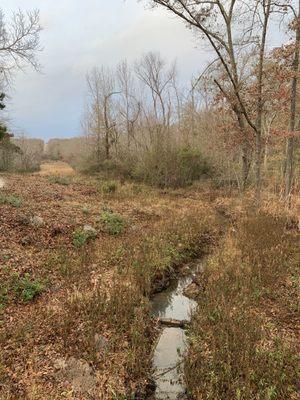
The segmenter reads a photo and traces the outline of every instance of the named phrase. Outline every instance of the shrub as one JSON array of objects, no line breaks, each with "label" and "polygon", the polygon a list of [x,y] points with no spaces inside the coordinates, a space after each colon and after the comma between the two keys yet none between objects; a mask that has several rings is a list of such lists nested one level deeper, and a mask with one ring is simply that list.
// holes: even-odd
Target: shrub
[{"label": "shrub", "polygon": [[88,241],[89,235],[85,232],[80,229],[78,230],[76,230],[73,234],[73,242],[74,246],[79,247],[81,247]]},{"label": "shrub", "polygon": [[75,247],[81,247],[85,245],[88,241],[96,237],[96,233],[91,229],[80,229],[82,228],[78,229],[73,233],[73,243]]},{"label": "shrub", "polygon": [[183,181],[185,180],[187,183],[199,179],[204,176],[207,176],[212,173],[212,168],[206,159],[198,149],[189,147],[183,147],[178,150],[177,153],[179,168],[180,176]]},{"label": "shrub", "polygon": [[101,169],[105,171],[112,171],[116,170],[117,166],[116,162],[113,160],[103,160],[102,164],[101,165]]},{"label": "shrub", "polygon": [[6,204],[7,202],[7,196],[3,195],[4,194],[0,194],[0,204]]},{"label": "shrub", "polygon": [[112,181],[107,181],[102,184],[102,188],[101,188],[103,193],[106,194],[112,194],[116,192],[118,187],[118,183],[116,181],[110,180]]},{"label": "shrub", "polygon": [[28,302],[32,300],[42,292],[43,288],[42,284],[38,281],[34,281],[30,279],[30,275],[26,274],[23,279],[18,277],[14,287],[14,291],[17,296],[24,302]]},{"label": "shrub", "polygon": [[199,179],[212,173],[212,169],[207,160],[206,160],[198,149],[190,147],[169,148],[160,147],[162,148],[154,148],[144,154],[142,158],[137,162],[132,171],[132,177],[136,179],[161,188],[168,187],[176,188],[188,186],[194,181]]},{"label": "shrub", "polygon": [[123,232],[124,229],[126,224],[124,218],[118,214],[113,213],[106,211],[104,211],[101,215],[101,221],[104,225],[107,232],[112,235],[117,235]]},{"label": "shrub", "polygon": [[6,285],[5,285],[0,288],[0,312],[4,307],[7,299],[8,289]]}]

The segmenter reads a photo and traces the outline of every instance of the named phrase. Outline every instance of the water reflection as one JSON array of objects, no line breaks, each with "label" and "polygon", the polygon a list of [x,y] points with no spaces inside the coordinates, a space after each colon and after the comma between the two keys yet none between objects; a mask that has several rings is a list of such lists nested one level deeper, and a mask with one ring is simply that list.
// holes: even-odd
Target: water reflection
[{"label": "water reflection", "polygon": [[163,400],[170,399],[175,400],[179,394],[184,392],[184,388],[182,380],[183,372],[182,367],[183,369],[182,363],[184,352],[186,349],[186,337],[185,333],[182,329],[174,328],[165,328],[161,336],[154,355],[154,366],[156,370],[155,375],[156,379],[156,399]]},{"label": "water reflection", "polygon": [[[186,335],[184,330],[177,328],[165,328],[162,333],[155,350],[153,364],[155,369],[156,393],[156,399],[161,400],[169,399],[174,400],[185,391],[183,381],[183,364],[184,354],[187,348],[186,341]],[[168,318],[180,320],[190,320],[191,312],[196,308],[196,302],[183,295],[184,290],[192,281],[192,272],[189,277],[180,278],[178,281],[173,281],[169,288],[155,296],[152,303],[152,311],[154,316],[164,318]]]},{"label": "water reflection", "polygon": [[157,294],[154,298],[152,304],[152,311],[154,316],[165,318],[171,318],[181,320],[189,320],[191,312],[196,306],[196,302],[190,299],[183,295],[184,290],[192,281],[191,277],[185,277],[176,282],[173,282],[169,288],[162,292]]}]

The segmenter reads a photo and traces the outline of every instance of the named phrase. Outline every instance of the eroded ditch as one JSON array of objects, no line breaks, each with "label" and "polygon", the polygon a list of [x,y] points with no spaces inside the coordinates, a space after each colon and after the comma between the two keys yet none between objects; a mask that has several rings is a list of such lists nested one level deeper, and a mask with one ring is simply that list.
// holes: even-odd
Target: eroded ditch
[{"label": "eroded ditch", "polygon": [[155,349],[153,359],[154,375],[154,379],[156,386],[155,399],[160,400],[164,400],[168,399],[173,400],[181,398],[186,392],[183,377],[184,357],[187,350],[187,338],[184,326],[191,320],[191,314],[198,304],[195,301],[185,295],[185,291],[193,281],[195,276],[203,266],[203,260],[197,260],[190,265],[187,272],[184,276],[172,281],[169,287],[163,291],[155,295],[152,301],[152,310],[153,316],[159,318],[162,323],[163,328]]}]

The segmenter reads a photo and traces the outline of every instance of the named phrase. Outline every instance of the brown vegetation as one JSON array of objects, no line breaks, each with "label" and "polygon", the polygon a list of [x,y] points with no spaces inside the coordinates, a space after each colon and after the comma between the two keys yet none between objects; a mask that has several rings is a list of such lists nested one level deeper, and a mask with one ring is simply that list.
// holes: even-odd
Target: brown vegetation
[{"label": "brown vegetation", "polygon": [[191,347],[186,366],[186,377],[188,388],[196,399],[263,399],[297,399],[299,394],[299,377],[297,370],[299,363],[299,283],[300,247],[299,233],[294,230],[286,230],[286,219],[266,212],[254,215],[250,212],[241,217],[230,231],[224,242],[208,262],[204,274],[199,278],[204,285],[204,291],[198,299],[199,308],[195,314],[190,332]]},{"label": "brown vegetation", "polygon": [[[277,3],[266,0],[247,3],[238,1],[151,0],[151,4],[167,10],[184,22],[208,43],[216,56],[201,75],[184,87],[180,86],[175,63],[168,64],[159,53],[146,53],[130,66],[125,60],[112,69],[100,65],[87,73],[87,100],[82,121],[82,136],[68,139],[51,139],[46,145],[40,140],[15,137],[0,119],[0,400],[77,399],[146,399],[152,373],[151,362],[154,341],[160,330],[158,321],[150,316],[151,295],[165,288],[191,258],[211,252],[204,269],[187,290],[199,302],[191,322],[161,318],[162,324],[187,328],[190,346],[185,365],[185,378],[188,395],[194,400],[276,400],[299,399],[299,251],[299,176],[299,80],[300,12],[290,0]],[[17,12],[9,25],[0,9],[0,30],[1,86],[9,85],[11,72],[29,63],[38,70],[36,53],[39,49],[39,14]],[[271,22],[279,27],[278,14],[294,39],[278,48],[268,50],[267,45]],[[0,91],[0,110],[4,109],[5,94]]]},{"label": "brown vegetation", "polygon": [[[204,193],[192,190],[183,196],[175,192],[163,192],[140,185],[115,182],[116,188],[113,192],[102,191],[104,182],[98,179],[77,176],[65,177],[3,175],[6,182],[5,189],[1,189],[1,199],[10,197],[10,201],[1,203],[0,227],[1,243],[1,263],[0,390],[2,399],[34,399],[88,398],[88,394],[78,392],[77,379],[82,378],[83,371],[90,376],[91,385],[88,389],[96,398],[110,399],[122,394],[130,395],[144,387],[151,369],[152,338],[157,335],[149,316],[149,295],[155,288],[173,274],[174,268],[199,251],[203,251],[220,230],[218,220],[213,209],[205,200]],[[76,372],[72,366],[72,357],[84,364]],[[87,225],[95,228],[95,235],[92,230]],[[121,217],[122,226],[119,230]]]}]

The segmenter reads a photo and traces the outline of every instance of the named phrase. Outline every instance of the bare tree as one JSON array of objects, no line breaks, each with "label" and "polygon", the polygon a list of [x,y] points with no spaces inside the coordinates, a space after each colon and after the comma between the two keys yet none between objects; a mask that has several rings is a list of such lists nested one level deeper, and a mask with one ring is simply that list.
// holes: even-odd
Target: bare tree
[{"label": "bare tree", "polygon": [[117,65],[117,79],[121,94],[119,104],[119,112],[122,119],[121,125],[124,125],[124,129],[126,133],[127,139],[127,145],[129,149],[133,140],[135,140],[135,127],[141,112],[141,103],[138,99],[136,93],[136,83],[131,69],[126,60]]},{"label": "bare tree", "polygon": [[96,162],[99,169],[101,161],[102,140],[103,132],[103,125],[102,108],[103,102],[101,90],[99,80],[99,72],[95,69],[87,74],[86,81],[87,79],[88,93],[89,98],[84,120],[83,123],[83,128],[86,133],[91,137],[92,137],[95,144],[95,150]]},{"label": "bare tree", "polygon": [[[1,91],[11,84],[12,76],[16,69],[22,69],[29,64],[37,70],[39,69],[39,64],[37,60],[36,55],[40,48],[39,44],[41,28],[39,15],[39,11],[27,12],[25,13],[20,10],[13,14],[11,21],[7,22],[3,12],[0,8],[0,83]],[[0,144],[2,148],[2,158],[5,159],[9,158],[11,152],[19,153],[20,149],[15,145],[10,140],[13,135],[8,133],[6,127],[1,119],[0,128]],[[0,109],[6,108],[3,102],[5,94],[0,92]]]},{"label": "bare tree", "polygon": [[[116,119],[115,115],[116,108],[116,104],[113,100],[114,95],[120,93],[115,90],[115,77],[113,71],[103,67],[100,69],[94,68],[87,76],[87,80],[89,100],[83,126],[86,132],[95,139],[96,161],[99,168],[103,157],[106,161],[110,158],[111,145],[117,140],[114,134],[116,131]],[[104,158],[103,156],[103,148],[104,149]]]},{"label": "bare tree", "polygon": [[39,13],[37,10],[32,12],[24,12],[20,10],[13,14],[11,19],[8,23],[2,10],[0,10],[0,67],[2,84],[9,82],[15,69],[22,69],[28,64],[38,70],[40,66],[37,60],[37,52],[41,50],[40,45],[40,34],[41,30]]},{"label": "bare tree", "polygon": [[[110,106],[111,102],[111,98],[115,95],[121,93],[119,92],[114,91],[104,96],[104,106],[103,113],[104,117],[105,133],[105,156],[106,160],[110,160],[110,150],[111,144],[116,143],[117,139],[117,137],[116,120],[111,118],[111,110]],[[115,137],[113,138],[111,133],[115,133]]]},{"label": "bare tree", "polygon": [[[163,7],[177,16],[189,26],[201,34],[209,43],[215,52],[218,60],[223,69],[224,77],[227,81],[227,86],[221,79],[215,79],[215,83],[220,91],[231,105],[232,109],[236,116],[244,140],[242,147],[242,159],[243,163],[242,174],[243,187],[245,186],[250,166],[250,159],[247,129],[247,124],[256,137],[256,178],[257,196],[260,190],[261,138],[261,115],[263,106],[262,97],[263,83],[262,85],[266,41],[271,5],[271,0],[258,0],[249,6],[246,2],[235,0],[226,1],[218,0],[152,0],[152,3]],[[240,73],[239,62],[242,53],[252,46],[258,46],[259,52],[257,63],[257,102],[256,119],[252,116],[243,97],[243,84]],[[236,28],[237,23],[242,23],[244,27],[242,31]]]},{"label": "bare tree", "polygon": [[290,117],[290,123],[289,130],[292,135],[287,138],[286,150],[285,171],[285,190],[286,204],[289,209],[291,202],[291,197],[293,177],[294,163],[294,154],[295,140],[293,134],[297,127],[296,117],[296,113],[298,101],[298,97],[297,93],[299,77],[298,79],[300,59],[299,54],[300,56],[300,0],[298,6],[298,12],[291,6],[294,16],[295,42],[294,58],[293,61],[292,70],[293,72],[291,82],[291,94]]},{"label": "bare tree", "polygon": [[257,2],[257,7],[260,7],[262,12],[261,13],[257,12],[259,17],[259,21],[261,26],[261,37],[259,43],[259,56],[257,70],[257,101],[255,130],[256,136],[256,158],[255,162],[256,168],[256,198],[258,202],[260,200],[261,184],[261,176],[262,154],[262,137],[264,104],[263,97],[264,66],[265,64],[266,42],[268,29],[268,26],[271,13],[271,0],[261,0]]},{"label": "bare tree", "polygon": [[167,68],[165,61],[161,57],[159,53],[150,52],[142,57],[140,61],[135,63],[135,69],[137,76],[144,85],[149,89],[152,101],[154,116],[157,122],[164,126],[168,126],[170,122],[171,106],[169,95],[169,91],[175,78],[176,72],[176,68],[174,64],[171,68]]}]

